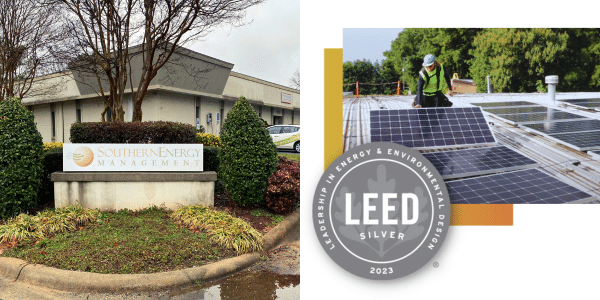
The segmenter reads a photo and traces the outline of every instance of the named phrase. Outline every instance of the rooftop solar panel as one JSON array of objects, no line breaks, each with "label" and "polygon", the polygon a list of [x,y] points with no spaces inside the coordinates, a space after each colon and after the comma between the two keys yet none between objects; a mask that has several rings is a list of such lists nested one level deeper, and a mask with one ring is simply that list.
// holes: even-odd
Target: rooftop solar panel
[{"label": "rooftop solar panel", "polygon": [[572,103],[567,103],[568,105],[575,106],[587,109],[596,109],[600,108],[600,102],[581,102],[583,103],[578,102],[574,102]]},{"label": "rooftop solar panel", "polygon": [[422,154],[436,167],[444,179],[465,178],[463,177],[496,173],[504,171],[511,171],[520,169],[538,167],[538,163],[504,146],[496,146],[498,147],[480,148],[475,148],[463,150],[446,151],[427,153]]},{"label": "rooftop solar panel", "polygon": [[591,119],[593,120],[576,120],[561,122],[544,123],[528,124],[523,125],[523,126],[534,130],[544,134],[568,133],[572,132],[576,132],[595,131],[600,130],[600,120]]},{"label": "rooftop solar panel", "polygon": [[593,103],[600,102],[600,98],[590,98],[588,99],[574,99],[564,100],[560,100],[558,101],[569,103]]},{"label": "rooftop solar panel", "polygon": [[455,108],[429,108],[394,110],[370,110],[371,142],[392,142],[412,148],[427,148],[431,149],[445,147],[465,146],[479,144],[492,144],[496,142],[483,114],[480,107],[459,107]]},{"label": "rooftop solar panel", "polygon": [[485,204],[489,203],[498,204],[543,203],[567,203],[588,202],[595,199],[589,194],[565,183],[550,175],[538,169],[523,170],[498,174],[465,179],[446,182],[450,198],[452,204]]},{"label": "rooftop solar panel", "polygon": [[498,115],[496,116],[505,120],[509,123],[516,124],[528,124],[535,123],[554,122],[569,121],[575,119],[588,119],[586,117],[562,111],[551,109],[551,113],[532,113],[520,114]]},{"label": "rooftop solar panel", "polygon": [[577,132],[554,134],[550,134],[546,136],[556,140],[558,142],[566,145],[579,151],[593,150],[600,149],[600,131],[589,131],[585,132]]},{"label": "rooftop solar panel", "polygon": [[511,102],[489,102],[475,103],[470,103],[481,107],[499,107],[520,106],[538,106],[540,105],[532,102],[524,101],[513,101]]},{"label": "rooftop solar panel", "polygon": [[549,109],[548,108],[543,106],[535,106],[531,107],[518,107],[496,108],[484,108],[484,110],[490,113],[497,114],[497,115],[506,114],[513,114],[534,113],[545,112]]}]

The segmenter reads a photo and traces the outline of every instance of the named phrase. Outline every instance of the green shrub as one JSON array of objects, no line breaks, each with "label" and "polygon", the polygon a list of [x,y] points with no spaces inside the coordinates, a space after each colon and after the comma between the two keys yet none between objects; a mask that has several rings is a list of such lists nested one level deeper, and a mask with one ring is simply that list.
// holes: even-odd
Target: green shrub
[{"label": "green shrub", "polygon": [[219,173],[227,192],[236,203],[243,205],[262,203],[268,177],[275,171],[277,163],[277,155],[276,148],[267,130],[263,125],[262,120],[243,96],[235,104],[225,119],[220,136],[222,144],[219,154],[220,162]]},{"label": "green shrub", "polygon": [[43,147],[42,138],[36,127],[33,114],[24,107],[19,98],[11,98],[0,102],[0,218],[9,218],[36,205],[42,170],[42,157]]},{"label": "green shrub", "polygon": [[269,125],[267,121],[261,118],[261,119],[263,123],[263,125],[265,128],[270,126],[272,125]]},{"label": "green shrub", "polygon": [[49,143],[44,143],[43,145],[43,149],[44,153],[51,152],[59,151],[62,152],[63,147],[63,143],[61,142],[51,142]]},{"label": "green shrub", "polygon": [[219,148],[215,147],[209,147],[203,146],[203,166],[204,171],[213,171],[217,172],[218,179],[215,183],[215,188],[214,186],[215,194],[221,192],[223,189],[223,184],[220,179],[219,166],[220,159],[219,161]]},{"label": "green shrub", "polygon": [[280,156],[276,172],[269,177],[267,189],[265,193],[265,201],[267,206],[276,213],[281,214],[289,213],[296,209],[299,202],[300,188],[300,167],[299,163]]},{"label": "green shrub", "polygon": [[62,148],[55,148],[43,154],[43,173],[38,203],[41,204],[54,203],[54,184],[51,180],[51,174],[55,172],[62,172],[63,168],[63,161]]},{"label": "green shrub", "polygon": [[214,147],[210,147],[204,146],[203,149],[203,163],[204,171],[213,171],[218,172],[219,164],[219,148]]},{"label": "green shrub", "polygon": [[190,144],[194,143],[196,132],[195,127],[189,124],[159,121],[157,122],[121,122],[117,123],[99,122],[74,123],[71,128],[71,142],[76,143],[139,143]]},{"label": "green shrub", "polygon": [[215,147],[220,147],[221,145],[221,141],[219,137],[219,136],[213,134],[207,133],[196,133],[195,143],[199,144],[203,144],[206,148],[206,146]]}]

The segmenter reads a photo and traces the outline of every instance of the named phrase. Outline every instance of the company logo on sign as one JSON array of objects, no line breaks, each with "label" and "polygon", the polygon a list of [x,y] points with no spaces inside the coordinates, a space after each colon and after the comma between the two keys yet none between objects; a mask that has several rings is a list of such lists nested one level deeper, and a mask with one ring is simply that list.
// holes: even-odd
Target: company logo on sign
[{"label": "company logo on sign", "polygon": [[94,159],[94,155],[93,151],[89,148],[84,146],[80,147],[79,147],[73,152],[72,157],[73,161],[79,166],[82,167],[86,167],[90,165],[93,161]]},{"label": "company logo on sign", "polygon": [[407,275],[417,270],[427,263],[439,249],[447,233],[450,217],[450,206],[448,194],[442,178],[433,165],[418,152],[400,145],[389,143],[371,143],[354,148],[343,154],[331,164],[322,177],[315,193],[313,207],[313,221],[319,241],[327,253],[336,263],[353,274],[370,279],[393,279]]},{"label": "company logo on sign", "polygon": [[63,170],[66,171],[203,171],[203,145],[199,144],[63,144]]}]

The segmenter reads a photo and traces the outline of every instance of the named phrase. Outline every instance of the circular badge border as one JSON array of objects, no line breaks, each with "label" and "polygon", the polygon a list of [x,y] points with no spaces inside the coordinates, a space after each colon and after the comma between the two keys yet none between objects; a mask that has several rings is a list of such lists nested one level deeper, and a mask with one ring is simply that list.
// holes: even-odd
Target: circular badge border
[{"label": "circular badge border", "polygon": [[[364,144],[353,148],[341,154],[326,167],[318,182],[314,193],[311,213],[316,237],[327,256],[339,267],[351,274],[368,280],[392,280],[401,278],[411,274],[424,267],[437,253],[442,246],[448,234],[451,216],[451,205],[447,188],[444,180],[433,164],[417,150],[401,145],[389,142],[377,142]],[[380,161],[389,160],[404,166],[401,159],[395,160],[390,158],[399,156],[389,153],[395,151],[407,152],[408,155],[416,158],[433,173],[444,194],[438,195],[444,198],[445,207],[441,208],[441,202],[435,200],[431,194],[431,200],[434,204],[432,208],[433,213],[430,226],[420,246],[402,259],[397,259],[392,262],[377,263],[362,259],[349,250],[340,240],[332,223],[331,209],[334,192],[330,198],[325,188],[330,187],[335,183],[328,180],[327,173],[334,174],[335,166],[346,160],[350,163],[359,160],[355,155],[360,154],[364,149],[367,153],[367,161],[380,160]],[[421,246],[430,238],[435,240],[436,248]],[[419,166],[415,168],[408,167],[421,181],[425,180],[417,172],[423,168]],[[338,250],[328,246],[334,239],[342,245]],[[382,270],[389,268],[391,273],[372,273],[375,269],[379,270],[380,265]],[[429,193],[438,184],[431,183],[431,188],[427,182],[425,186]],[[326,241],[328,230],[333,230],[335,235],[330,235],[330,240]],[[430,254],[420,251],[427,248],[434,251]],[[341,179],[336,178],[335,191],[338,187]],[[406,163],[410,162],[416,165],[412,158],[407,158]],[[330,216],[317,217],[321,213],[330,214]],[[344,257],[348,258],[347,263],[339,260]],[[373,159],[368,158],[369,155],[375,156]],[[365,268],[364,272],[359,270],[358,268]],[[396,273],[396,268],[400,268],[400,272]],[[412,256],[418,256],[418,259],[413,259]],[[375,150],[372,155],[369,150]],[[318,209],[325,204],[324,209]],[[319,219],[328,223],[323,224]],[[327,230],[324,235],[322,230]],[[355,165],[349,169],[355,169]],[[435,204],[439,206],[436,210]],[[325,229],[320,229],[325,225]],[[394,271],[392,276],[392,266]],[[365,269],[370,268],[370,272]],[[366,157],[362,154],[361,158]]]},{"label": "circular badge border", "polygon": [[[413,169],[403,163],[391,159],[381,158],[374,158],[360,163],[354,166],[350,169],[342,176],[338,180],[331,194],[329,205],[329,220],[331,228],[334,233],[337,240],[344,249],[351,254],[357,258],[362,260],[366,262],[378,264],[389,264],[400,261],[410,256],[422,246],[429,236],[430,231],[433,227],[433,222],[435,218],[436,211],[435,206],[431,192],[430,188],[421,176]],[[374,161],[389,161],[403,166],[411,171],[416,174],[425,186],[429,195],[431,204],[431,218],[428,230],[424,237],[417,247],[414,248],[411,252],[400,258],[390,261],[380,262],[382,261],[372,261],[361,257],[357,255],[347,248],[342,241],[338,236],[337,231],[334,227],[332,219],[332,209],[333,199],[336,195],[335,193],[337,190],[339,185],[345,176],[349,174],[353,170],[363,164],[368,163]]]}]

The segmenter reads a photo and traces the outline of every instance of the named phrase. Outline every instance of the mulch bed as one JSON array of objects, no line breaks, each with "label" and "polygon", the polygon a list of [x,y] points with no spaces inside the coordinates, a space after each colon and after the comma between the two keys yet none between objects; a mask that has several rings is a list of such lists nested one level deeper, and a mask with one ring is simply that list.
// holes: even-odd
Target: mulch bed
[{"label": "mulch bed", "polygon": [[[266,211],[270,211],[267,208],[258,206],[239,207],[232,208],[232,201],[224,191],[219,193],[215,193],[214,200],[214,205],[215,209],[219,210],[226,211],[230,214],[247,222],[255,229],[262,233],[267,233],[272,227],[268,225],[272,222],[272,218],[265,216],[254,216],[250,213],[254,210],[258,209],[262,209]],[[290,214],[287,214],[283,217],[286,217]],[[233,212],[235,209],[235,215]]]}]

